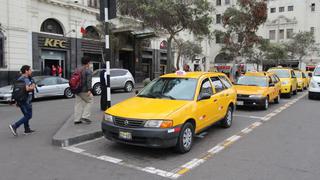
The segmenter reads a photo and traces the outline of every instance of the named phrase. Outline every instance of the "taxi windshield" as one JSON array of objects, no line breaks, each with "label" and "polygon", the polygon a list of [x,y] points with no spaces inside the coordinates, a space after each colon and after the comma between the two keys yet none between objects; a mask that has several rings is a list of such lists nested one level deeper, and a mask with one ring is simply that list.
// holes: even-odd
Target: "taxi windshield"
[{"label": "taxi windshield", "polygon": [[268,86],[267,82],[267,78],[263,76],[243,76],[238,79],[237,85],[254,86],[259,86],[266,87]]},{"label": "taxi windshield", "polygon": [[270,71],[275,73],[279,78],[290,78],[290,74],[288,70],[280,69],[272,69],[274,70],[270,70]]},{"label": "taxi windshield", "polygon": [[320,76],[320,67],[319,67],[315,69],[314,72],[314,76]]},{"label": "taxi windshield", "polygon": [[138,95],[138,97],[155,98],[165,99],[180,100],[193,100],[194,98],[195,93],[197,84],[197,79],[191,78],[160,78],[154,80],[147,85]]},{"label": "taxi windshield", "polygon": [[295,71],[295,74],[297,78],[302,78],[302,73],[300,72]]}]

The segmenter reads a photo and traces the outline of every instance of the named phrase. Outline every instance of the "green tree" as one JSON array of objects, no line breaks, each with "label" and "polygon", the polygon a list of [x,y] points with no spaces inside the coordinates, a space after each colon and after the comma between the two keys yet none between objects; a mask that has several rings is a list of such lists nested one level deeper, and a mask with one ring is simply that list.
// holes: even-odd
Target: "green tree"
[{"label": "green tree", "polygon": [[143,22],[145,26],[150,27],[159,32],[163,32],[168,34],[169,36],[167,40],[168,44],[167,51],[167,58],[171,66],[173,66],[172,46],[172,42],[179,33],[179,32],[188,30],[189,31],[196,36],[211,36],[210,26],[212,21],[211,13],[213,9],[209,1],[207,0],[151,0],[118,0],[118,8],[121,14],[130,16]]},{"label": "green tree", "polygon": [[278,65],[281,63],[281,60],[284,60],[288,58],[288,52],[284,44],[274,43],[275,44],[270,44],[270,46],[267,50],[266,59],[271,62]]},{"label": "green tree", "polygon": [[300,65],[300,67],[303,59],[303,58],[311,54],[312,52],[317,50],[317,48],[315,45],[315,41],[314,36],[312,32],[299,32],[293,36],[292,40],[285,44],[286,50],[287,48],[289,58],[292,59],[298,59]]},{"label": "green tree", "polygon": [[260,41],[260,39],[256,33],[260,25],[261,25],[266,21],[267,17],[267,6],[264,0],[238,0],[238,6],[234,6],[227,9],[222,17],[223,25],[226,31],[215,31],[217,35],[223,37],[223,45],[221,51],[227,53],[233,60],[233,66],[235,66],[235,58],[244,55],[246,51],[247,51]]},{"label": "green tree", "polygon": [[201,54],[202,52],[202,47],[200,44],[189,41],[185,41],[181,39],[175,40],[176,44],[175,45],[176,50],[177,48],[177,54],[176,65],[177,69],[180,69],[180,64],[181,58],[189,60],[193,60],[196,56]]},{"label": "green tree", "polygon": [[259,42],[252,48],[248,49],[244,52],[244,56],[247,58],[247,62],[250,63],[257,64],[257,70],[259,70],[259,66],[260,64],[263,68],[264,61],[268,60],[267,59],[267,56],[270,51],[270,49],[271,45],[269,40],[261,38]]}]

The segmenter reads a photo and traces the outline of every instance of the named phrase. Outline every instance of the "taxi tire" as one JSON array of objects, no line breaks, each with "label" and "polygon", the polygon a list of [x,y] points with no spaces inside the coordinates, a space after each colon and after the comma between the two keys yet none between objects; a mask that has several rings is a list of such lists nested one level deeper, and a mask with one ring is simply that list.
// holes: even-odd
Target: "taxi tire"
[{"label": "taxi tire", "polygon": [[267,110],[268,109],[270,104],[269,101],[269,95],[265,100],[265,102],[263,106],[262,107],[263,110]]},{"label": "taxi tire", "polygon": [[[194,132],[194,128],[192,124],[190,122],[186,122],[183,126],[180,132],[177,143],[175,149],[177,152],[183,154],[189,152],[191,150],[193,143]],[[191,141],[189,147],[185,147],[183,143],[183,138],[185,137],[183,137],[186,132],[187,131],[191,131],[192,135],[191,137]]]},{"label": "taxi tire", "polygon": [[[232,124],[233,118],[233,108],[230,106],[229,105],[227,112],[225,116],[220,122],[221,127],[226,128],[230,128]],[[231,118],[230,122],[228,122],[228,118]],[[228,117],[229,116],[231,117]]]}]

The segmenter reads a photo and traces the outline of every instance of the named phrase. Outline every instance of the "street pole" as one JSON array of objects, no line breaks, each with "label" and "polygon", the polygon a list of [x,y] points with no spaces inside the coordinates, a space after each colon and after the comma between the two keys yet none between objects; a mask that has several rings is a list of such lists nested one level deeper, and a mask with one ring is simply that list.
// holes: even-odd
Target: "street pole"
[{"label": "street pole", "polygon": [[[107,90],[106,92],[106,96],[102,94],[102,97],[105,97],[104,101],[106,101],[106,103],[101,104],[104,106],[103,109],[107,109],[112,106],[111,105],[111,91],[110,72],[110,58],[111,60],[110,51],[110,47],[109,28],[109,20],[115,18],[116,16],[116,0],[100,0],[100,17],[101,21],[103,21],[105,25],[105,30],[104,28],[105,34],[105,49],[104,54],[106,62],[106,70],[105,77],[106,83],[102,83],[107,85],[105,86],[107,87],[100,87]],[[105,90],[101,92],[105,93]]]}]

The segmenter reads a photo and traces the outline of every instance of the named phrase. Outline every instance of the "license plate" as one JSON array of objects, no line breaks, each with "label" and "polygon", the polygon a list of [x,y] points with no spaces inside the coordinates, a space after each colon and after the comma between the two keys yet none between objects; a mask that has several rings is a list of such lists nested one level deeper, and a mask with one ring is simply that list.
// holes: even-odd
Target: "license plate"
[{"label": "license plate", "polygon": [[237,105],[241,106],[245,104],[244,103],[243,101],[237,101]]},{"label": "license plate", "polygon": [[130,132],[126,132],[120,131],[119,134],[119,138],[127,140],[132,140],[132,134]]}]

